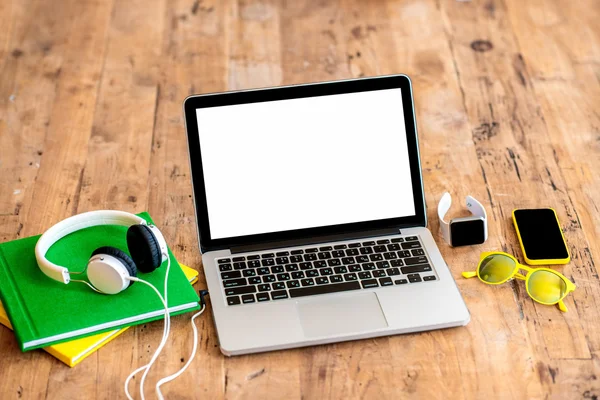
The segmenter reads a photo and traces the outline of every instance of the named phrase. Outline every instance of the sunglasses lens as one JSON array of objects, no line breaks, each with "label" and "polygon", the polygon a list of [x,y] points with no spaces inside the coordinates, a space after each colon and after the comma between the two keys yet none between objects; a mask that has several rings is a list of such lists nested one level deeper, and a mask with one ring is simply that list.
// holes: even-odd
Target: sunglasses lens
[{"label": "sunglasses lens", "polygon": [[551,304],[558,302],[564,295],[566,291],[566,284],[562,278],[553,272],[543,270],[541,271],[534,271],[529,278],[528,283],[528,291],[533,299],[540,302]]},{"label": "sunglasses lens", "polygon": [[484,282],[495,283],[503,282],[512,276],[516,266],[515,262],[509,257],[499,254],[495,254],[487,257],[481,262],[479,269],[479,276]]}]

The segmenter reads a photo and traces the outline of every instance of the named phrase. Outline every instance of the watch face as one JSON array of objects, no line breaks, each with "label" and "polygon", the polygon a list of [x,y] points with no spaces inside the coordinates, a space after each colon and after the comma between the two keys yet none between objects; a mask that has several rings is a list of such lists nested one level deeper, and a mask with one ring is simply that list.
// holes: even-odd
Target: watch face
[{"label": "watch face", "polygon": [[456,247],[461,246],[479,244],[484,243],[485,239],[484,225],[484,221],[480,219],[467,221],[458,221],[450,223],[450,230],[451,234],[452,246]]}]

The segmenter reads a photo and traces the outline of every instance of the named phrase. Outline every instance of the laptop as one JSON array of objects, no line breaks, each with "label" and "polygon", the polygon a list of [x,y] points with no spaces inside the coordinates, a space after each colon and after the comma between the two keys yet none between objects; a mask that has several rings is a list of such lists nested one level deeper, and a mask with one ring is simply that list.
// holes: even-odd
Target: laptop
[{"label": "laptop", "polygon": [[184,101],[184,109],[200,249],[221,351],[229,356],[460,326],[468,323],[471,316],[427,226],[411,81],[406,75],[388,76],[190,96]]}]

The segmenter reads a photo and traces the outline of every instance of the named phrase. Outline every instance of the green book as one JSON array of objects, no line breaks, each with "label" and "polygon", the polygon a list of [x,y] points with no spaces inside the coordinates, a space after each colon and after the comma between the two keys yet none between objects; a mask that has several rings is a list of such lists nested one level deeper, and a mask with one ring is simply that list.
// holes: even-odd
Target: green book
[{"label": "green book", "polygon": [[[66,285],[48,278],[38,267],[34,251],[39,235],[0,244],[0,298],[7,312],[22,351],[26,351],[103,332],[164,318],[164,307],[154,291],[146,285],[136,282],[121,293],[114,295],[98,294],[82,283],[72,282]],[[100,246],[112,246],[127,252],[126,227],[107,225],[87,228],[73,233],[58,241],[47,253],[47,258],[56,264],[67,267],[71,272],[84,270],[92,252]],[[169,251],[171,262],[168,284],[168,306],[172,315],[199,309],[199,298],[171,252]],[[138,277],[152,283],[162,295],[167,262],[149,274],[138,273]],[[150,216],[142,212],[139,216],[152,223]],[[85,274],[80,278],[74,274],[75,279],[85,279]]]}]

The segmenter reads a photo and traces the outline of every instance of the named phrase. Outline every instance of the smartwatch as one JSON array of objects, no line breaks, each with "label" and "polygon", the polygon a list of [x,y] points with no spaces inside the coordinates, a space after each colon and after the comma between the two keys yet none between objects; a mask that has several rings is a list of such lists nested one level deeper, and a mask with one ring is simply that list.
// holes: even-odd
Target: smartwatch
[{"label": "smartwatch", "polygon": [[453,247],[480,244],[484,243],[487,238],[487,217],[486,212],[481,203],[471,196],[466,196],[466,206],[474,216],[466,217],[456,218],[446,222],[444,218],[451,205],[452,201],[450,194],[447,191],[442,197],[438,205],[438,215],[441,229],[444,240]]}]

